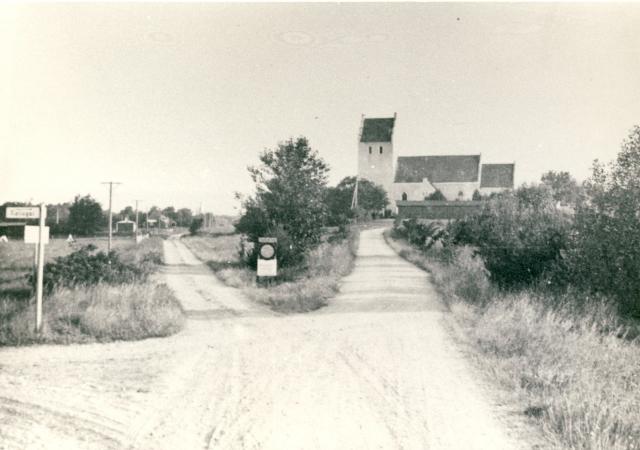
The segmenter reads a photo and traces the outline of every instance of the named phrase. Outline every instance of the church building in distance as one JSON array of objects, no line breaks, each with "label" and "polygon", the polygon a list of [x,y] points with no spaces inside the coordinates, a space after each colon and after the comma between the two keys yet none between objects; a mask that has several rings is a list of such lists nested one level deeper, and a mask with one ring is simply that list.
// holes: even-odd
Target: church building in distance
[{"label": "church building in distance", "polygon": [[482,195],[513,189],[515,163],[482,163],[481,154],[453,155],[396,156],[394,152],[393,135],[397,120],[397,114],[392,117],[382,118],[367,118],[363,115],[361,121],[358,146],[358,177],[366,179],[382,186],[386,190],[390,202],[389,209],[397,213],[397,202],[424,202],[438,190],[447,201],[471,201],[476,190]]}]

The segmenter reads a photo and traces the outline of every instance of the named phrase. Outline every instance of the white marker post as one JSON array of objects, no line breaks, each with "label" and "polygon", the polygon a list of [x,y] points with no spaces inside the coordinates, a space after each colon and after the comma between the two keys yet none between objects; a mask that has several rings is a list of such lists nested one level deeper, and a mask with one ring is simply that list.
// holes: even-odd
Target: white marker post
[{"label": "white marker post", "polygon": [[45,234],[45,228],[46,208],[43,202],[40,206],[39,234],[38,241],[38,260],[37,277],[36,300],[36,325],[35,329],[37,333],[40,333],[42,328],[42,308],[43,286],[43,274],[44,256]]},{"label": "white marker post", "polygon": [[6,218],[21,219],[34,219],[39,218],[39,226],[37,229],[37,237],[34,235],[35,227],[25,226],[25,243],[36,243],[36,258],[37,267],[36,274],[37,278],[36,283],[36,322],[35,329],[38,334],[41,330],[42,326],[42,308],[43,286],[44,245],[49,242],[48,227],[45,228],[46,208],[43,202],[39,207],[8,207],[6,210]]}]

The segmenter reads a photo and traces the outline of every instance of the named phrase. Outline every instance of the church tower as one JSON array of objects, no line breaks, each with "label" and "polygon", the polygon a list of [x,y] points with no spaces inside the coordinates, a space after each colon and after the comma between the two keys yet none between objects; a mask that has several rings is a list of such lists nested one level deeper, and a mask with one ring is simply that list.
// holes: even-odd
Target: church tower
[{"label": "church tower", "polygon": [[394,179],[395,163],[395,158],[393,150],[393,133],[397,114],[394,113],[394,116],[390,118],[366,118],[363,114],[360,130],[358,149],[358,179],[366,179],[382,186],[386,191],[390,203],[387,208],[395,211],[395,203],[392,197],[392,184]]}]

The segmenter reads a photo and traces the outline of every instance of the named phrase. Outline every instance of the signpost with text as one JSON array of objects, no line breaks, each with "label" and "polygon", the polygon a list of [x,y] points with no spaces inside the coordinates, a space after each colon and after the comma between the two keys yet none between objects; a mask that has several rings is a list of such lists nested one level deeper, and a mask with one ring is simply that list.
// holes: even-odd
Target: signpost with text
[{"label": "signpost with text", "polygon": [[39,219],[39,226],[25,226],[25,231],[24,235],[25,243],[32,243],[36,244],[35,256],[37,268],[36,271],[37,278],[36,287],[36,321],[35,330],[39,333],[42,327],[42,308],[43,286],[44,247],[49,240],[49,229],[45,226],[46,212],[46,208],[43,203],[38,207],[8,207],[6,210],[6,219]]}]

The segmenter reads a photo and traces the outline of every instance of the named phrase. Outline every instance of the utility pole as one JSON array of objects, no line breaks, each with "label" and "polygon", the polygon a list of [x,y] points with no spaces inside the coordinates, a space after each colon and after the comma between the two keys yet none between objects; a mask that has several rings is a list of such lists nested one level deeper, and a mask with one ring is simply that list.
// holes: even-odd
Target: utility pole
[{"label": "utility pole", "polygon": [[123,184],[119,182],[110,181],[106,182],[102,182],[101,184],[109,184],[109,209],[108,240],[108,255],[111,251],[112,243],[112,192],[114,183],[115,185]]},{"label": "utility pole", "polygon": [[138,216],[139,218],[138,211],[138,202],[142,201],[143,200],[135,199],[135,205],[136,203],[135,212],[135,235],[139,234],[138,231]]}]

